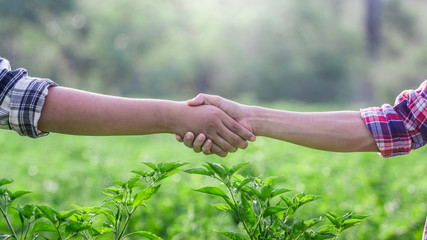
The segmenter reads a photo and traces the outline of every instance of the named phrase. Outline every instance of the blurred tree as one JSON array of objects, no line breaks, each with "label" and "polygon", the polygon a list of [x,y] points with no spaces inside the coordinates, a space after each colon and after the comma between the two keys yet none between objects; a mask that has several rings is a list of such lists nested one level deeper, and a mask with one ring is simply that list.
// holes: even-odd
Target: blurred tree
[{"label": "blurred tree", "polygon": [[381,0],[365,0],[365,27],[367,46],[368,54],[371,59],[375,60],[378,58],[381,41],[381,14]]},{"label": "blurred tree", "polygon": [[36,0],[32,1],[18,0],[11,1],[9,0],[0,0],[0,38],[2,41],[2,49],[3,55],[12,58],[15,56],[16,42],[16,38],[24,25],[30,25],[35,28],[45,31],[46,24],[53,19],[62,16],[64,13],[69,12],[75,9],[74,1],[64,0],[57,0],[53,1],[49,0]]}]

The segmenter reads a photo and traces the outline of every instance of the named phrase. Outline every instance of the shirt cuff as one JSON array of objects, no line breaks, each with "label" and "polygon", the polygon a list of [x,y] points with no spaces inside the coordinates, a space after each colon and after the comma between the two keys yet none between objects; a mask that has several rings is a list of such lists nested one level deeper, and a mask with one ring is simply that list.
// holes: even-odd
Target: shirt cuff
[{"label": "shirt cuff", "polygon": [[412,142],[411,138],[402,120],[391,105],[386,104],[381,107],[373,107],[360,110],[361,116],[367,127],[371,132],[376,142],[378,148],[382,157],[391,157],[410,153]]},{"label": "shirt cuff", "polygon": [[24,77],[18,81],[12,90],[10,106],[9,121],[10,128],[22,136],[27,136],[35,138],[47,135],[49,133],[38,130],[37,126],[45,100],[48,93],[48,87],[58,85],[49,79],[41,79],[28,77]]}]

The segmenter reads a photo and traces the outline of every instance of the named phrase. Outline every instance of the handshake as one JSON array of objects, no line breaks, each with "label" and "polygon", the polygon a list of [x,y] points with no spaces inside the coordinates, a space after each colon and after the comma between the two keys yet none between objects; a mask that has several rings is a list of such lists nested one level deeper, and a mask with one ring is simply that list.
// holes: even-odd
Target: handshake
[{"label": "handshake", "polygon": [[191,131],[186,132],[184,136],[176,134],[176,139],[179,141],[184,143],[188,148],[193,148],[196,153],[202,152],[207,155],[214,154],[223,157],[227,156],[228,152],[235,152],[239,148],[245,149],[248,145],[248,141],[255,141],[256,130],[254,125],[254,121],[251,117],[251,110],[250,106],[243,105],[223,98],[219,96],[200,94],[192,100],[187,101],[188,106],[195,108],[201,108],[209,106],[210,112],[203,118],[206,124],[207,129],[200,132],[196,132],[197,136]]}]

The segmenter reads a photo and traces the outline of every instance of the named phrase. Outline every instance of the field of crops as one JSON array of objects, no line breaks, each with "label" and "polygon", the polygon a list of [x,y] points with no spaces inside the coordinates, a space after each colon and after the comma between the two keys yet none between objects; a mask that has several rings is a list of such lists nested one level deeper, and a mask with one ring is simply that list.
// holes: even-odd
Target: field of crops
[{"label": "field of crops", "polygon": [[[98,206],[104,198],[103,189],[111,185],[112,180],[123,180],[131,175],[130,170],[145,169],[141,162],[151,162],[180,161],[190,163],[183,168],[199,167],[207,161],[224,163],[229,166],[242,162],[251,163],[239,173],[264,178],[270,176],[282,176],[274,185],[292,189],[291,194],[302,192],[323,197],[308,205],[298,214],[315,217],[320,216],[327,211],[332,211],[340,214],[348,211],[370,216],[366,221],[344,233],[339,239],[420,239],[427,212],[426,198],[427,194],[427,148],[416,150],[411,155],[387,159],[380,158],[376,153],[332,153],[314,150],[270,139],[260,137],[245,150],[241,150],[224,158],[194,153],[176,141],[172,135],[133,136],[115,137],[88,137],[53,134],[36,140],[20,137],[12,132],[2,131],[0,135],[0,144],[2,148],[0,154],[0,178],[14,178],[11,190],[28,190],[32,192],[21,199],[20,203],[30,203],[48,205],[60,210],[70,210],[73,205],[84,206]],[[234,221],[227,215],[212,207],[210,203],[218,203],[219,199],[212,196],[199,193],[192,190],[205,186],[219,186],[218,183],[202,176],[178,173],[163,182],[159,192],[151,199],[147,201],[147,208],[142,209],[131,223],[130,230],[148,230],[165,239],[224,239],[214,231],[240,231]],[[0,218],[0,232],[7,232],[6,223]]]}]

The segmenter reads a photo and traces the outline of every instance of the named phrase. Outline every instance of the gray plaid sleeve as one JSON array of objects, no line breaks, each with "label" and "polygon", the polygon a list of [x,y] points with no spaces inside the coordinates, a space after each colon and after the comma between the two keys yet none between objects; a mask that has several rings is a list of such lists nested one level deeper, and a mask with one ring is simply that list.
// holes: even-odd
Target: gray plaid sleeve
[{"label": "gray plaid sleeve", "polygon": [[0,96],[0,128],[5,129],[10,129],[15,131],[22,136],[28,136],[34,138],[46,135],[48,134],[37,129],[37,125],[46,96],[48,92],[48,87],[57,85],[53,81],[46,79],[31,78],[27,74],[26,70],[22,69],[11,71],[7,61],[0,58],[0,66],[4,66],[2,70],[0,67],[0,87],[1,91]]}]

